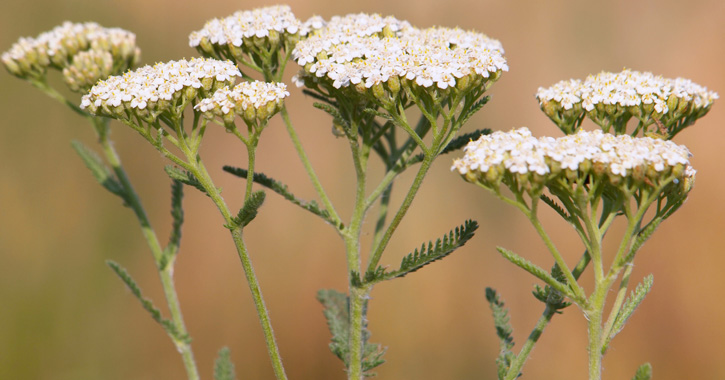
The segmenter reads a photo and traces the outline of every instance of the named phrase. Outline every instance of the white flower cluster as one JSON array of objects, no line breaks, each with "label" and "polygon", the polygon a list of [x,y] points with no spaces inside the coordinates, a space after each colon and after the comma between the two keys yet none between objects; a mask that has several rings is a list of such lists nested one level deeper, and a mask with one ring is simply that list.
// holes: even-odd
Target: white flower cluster
[{"label": "white flower cluster", "polygon": [[451,168],[469,180],[490,184],[497,184],[506,172],[524,177],[538,175],[544,182],[564,172],[577,173],[577,177],[586,176],[590,174],[607,175],[611,178],[624,178],[633,176],[637,173],[643,173],[653,182],[676,173],[680,179],[693,177],[695,173],[689,163],[690,153],[687,148],[669,141],[647,137],[637,138],[626,135],[616,135],[606,134],[599,130],[591,132],[581,130],[577,133],[559,138],[545,137],[535,138],[526,127],[506,132],[497,132],[480,137],[477,141],[470,142],[465,148],[465,157],[455,160]]},{"label": "white flower cluster", "polygon": [[293,53],[294,60],[304,68],[296,80],[298,85],[303,84],[305,78],[327,78],[335,88],[363,85],[367,88],[386,82],[393,77],[414,81],[418,86],[428,88],[434,86],[440,89],[454,87],[460,79],[469,76],[479,78],[497,77],[500,72],[508,70],[501,43],[482,34],[455,29],[441,28],[418,29],[392,17],[382,17],[378,15],[353,14],[342,17],[335,17],[323,28],[315,32],[308,38],[298,43]]},{"label": "white flower cluster", "polygon": [[554,101],[560,104],[563,109],[569,110],[579,103],[585,111],[593,111],[597,105],[618,105],[624,107],[637,107],[641,105],[652,105],[654,111],[660,114],[667,113],[673,104],[671,97],[675,97],[679,101],[691,102],[695,108],[705,108],[710,106],[714,100],[718,98],[717,93],[709,91],[704,87],[684,78],[669,79],[657,76],[649,72],[639,72],[626,69],[618,73],[603,72],[596,75],[590,75],[583,81],[573,79],[566,81],[562,81],[548,88],[539,88],[536,96],[542,106],[547,102]]},{"label": "white flower cluster", "polygon": [[12,74],[21,77],[40,76],[44,74],[49,66],[53,66],[59,69],[67,67],[78,52],[88,50],[97,50],[111,52],[114,61],[126,61],[128,67],[137,62],[140,56],[140,51],[135,44],[135,34],[119,28],[105,28],[95,23],[76,23],[66,22],[52,30],[41,34],[35,38],[22,38],[12,46],[10,50],[2,54],[0,60]]},{"label": "white flower cluster", "polygon": [[259,81],[238,83],[234,88],[223,87],[219,89],[209,98],[202,99],[194,108],[203,112],[207,118],[221,117],[230,123],[235,114],[240,115],[248,122],[253,122],[258,119],[265,120],[281,109],[284,100],[289,94],[284,83],[267,83]]},{"label": "white flower cluster", "polygon": [[87,110],[92,114],[123,118],[129,117],[126,112],[134,113],[148,109],[152,113],[159,113],[169,111],[178,106],[177,101],[186,102],[206,92],[210,92],[233,83],[236,78],[242,76],[236,66],[230,61],[222,61],[200,58],[193,58],[189,60],[170,61],[166,63],[158,63],[153,66],[144,66],[134,71],[130,71],[121,76],[113,76],[95,85],[82,99],[81,108]]},{"label": "white flower cluster", "polygon": [[244,41],[253,37],[262,38],[274,38],[278,40],[280,35],[297,35],[302,36],[306,35],[312,30],[323,26],[324,22],[320,17],[314,17],[304,23],[297,19],[291,11],[289,6],[271,6],[273,7],[260,8],[249,11],[240,11],[222,19],[213,19],[207,22],[202,29],[191,33],[189,37],[189,45],[195,48],[200,47],[204,48],[209,45],[228,45],[239,47],[243,45]]}]

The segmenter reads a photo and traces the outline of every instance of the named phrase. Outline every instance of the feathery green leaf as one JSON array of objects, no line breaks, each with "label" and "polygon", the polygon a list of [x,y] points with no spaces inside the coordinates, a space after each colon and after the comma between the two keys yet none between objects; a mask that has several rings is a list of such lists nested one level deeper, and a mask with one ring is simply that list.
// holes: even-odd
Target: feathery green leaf
[{"label": "feathery green leaf", "polygon": [[[450,141],[448,145],[441,151],[439,155],[441,155],[449,153],[454,152],[466,146],[470,142],[476,140],[482,136],[490,134],[492,131],[489,129],[481,129],[475,131],[463,134],[457,137]],[[412,165],[421,162],[424,158],[424,153],[420,153],[408,159],[407,165]]]},{"label": "feathery green leaf", "polygon": [[541,268],[527,260],[506,249],[498,246],[497,249],[502,256],[514,264],[520,267],[546,283],[569,298],[574,299],[575,297],[572,291],[564,284],[558,281],[552,276]]},{"label": "feathery green leaf", "polygon": [[609,342],[621,331],[628,320],[639,306],[651,289],[653,282],[653,275],[650,274],[644,278],[642,282],[636,286],[635,290],[632,291],[629,298],[624,303],[621,309],[615,318],[615,320],[603,346],[603,352],[607,347]]},{"label": "feathery green leaf", "polygon": [[174,180],[178,181],[186,185],[191,186],[196,188],[203,193],[208,195],[206,191],[200,181],[191,173],[170,165],[166,165],[164,169],[170,178]]},{"label": "feathery green leaf", "polygon": [[97,181],[105,188],[112,193],[120,197],[127,203],[125,190],[108,167],[104,164],[99,156],[94,152],[79,141],[75,140],[71,143],[73,148]]},{"label": "feathery green leaf", "polygon": [[214,380],[235,380],[236,378],[234,365],[231,359],[230,355],[230,351],[228,347],[223,347],[219,352],[216,360],[215,361],[214,376]]},{"label": "feathery green leaf", "polygon": [[[330,349],[336,356],[342,360],[346,368],[349,368],[349,331],[350,327],[349,298],[347,295],[331,289],[323,289],[317,292],[317,299],[324,307],[323,313],[327,321],[332,337],[330,345]],[[365,322],[363,326],[363,360],[362,367],[366,377],[374,376],[375,374],[368,372],[386,361],[382,357],[386,350],[379,344],[368,343],[370,333]],[[366,321],[365,317],[367,313],[367,302],[363,307],[363,320]]]},{"label": "feathery green leaf", "polygon": [[569,221],[571,217],[564,209],[564,208],[557,203],[552,199],[546,195],[541,193],[540,198],[540,199],[549,206],[555,211],[563,218],[568,221]]},{"label": "feathery green leaf", "polygon": [[151,316],[156,322],[160,324],[171,338],[176,342],[180,342],[189,343],[191,340],[188,335],[180,333],[172,321],[163,318],[161,313],[153,304],[149,299],[144,298],[139,287],[127,271],[116,262],[109,260],[106,262],[109,266],[125,284],[134,296],[141,302],[142,306]]},{"label": "feathery green leaf", "polygon": [[[335,225],[328,212],[320,207],[314,200],[307,202],[298,198],[289,191],[287,185],[280,182],[261,173],[254,173],[253,177],[253,181],[271,190],[280,195],[294,204],[322,218],[329,223]],[[224,165],[223,170],[238,177],[247,178],[248,170]]]},{"label": "feathery green leaf", "polygon": [[250,223],[256,216],[265,199],[266,194],[262,191],[257,191],[252,193],[250,197],[246,200],[243,206],[239,211],[237,217],[233,218],[233,223],[238,227],[244,227]]},{"label": "feathery green leaf", "polygon": [[505,308],[505,304],[499,297],[496,290],[487,287],[485,292],[486,298],[492,310],[495,328],[500,344],[500,352],[496,361],[498,369],[498,378],[502,380],[509,370],[512,362],[516,359],[516,355],[511,351],[514,347],[513,330],[509,322],[508,310]]},{"label": "feathery green leaf", "polygon": [[[571,305],[571,302],[566,301],[566,298],[560,292],[548,285],[543,288],[536,284],[533,293],[536,299],[544,303],[550,308],[560,314],[559,310],[563,309]],[[552,268],[551,275],[554,279],[563,284],[567,284],[566,277],[556,263]]]},{"label": "feathery green leaf", "polygon": [[644,244],[651,236],[656,230],[660,224],[664,219],[660,217],[656,217],[643,229],[638,233],[632,246],[628,254],[620,264],[621,265],[632,262],[636,254],[639,250]]},{"label": "feathery green leaf", "polygon": [[461,126],[465,125],[472,116],[483,108],[484,105],[487,104],[490,99],[490,96],[485,96],[478,101],[464,114],[459,116],[459,121],[458,119],[457,124]]},{"label": "feathery green leaf", "polygon": [[414,272],[431,263],[450,255],[453,251],[462,246],[473,237],[478,227],[478,223],[473,220],[466,220],[464,224],[456,228],[441,238],[437,239],[435,245],[431,240],[427,245],[424,243],[419,250],[417,249],[403,258],[399,269],[391,272],[387,272],[379,266],[373,271],[368,271],[365,275],[365,283],[374,283],[395,278],[402,277],[410,273]]},{"label": "feathery green leaf", "polygon": [[651,380],[652,376],[652,367],[650,363],[645,363],[637,369],[636,373],[632,380]]},{"label": "feathery green leaf", "polygon": [[177,180],[172,180],[172,200],[171,204],[172,226],[169,241],[163,252],[160,265],[159,266],[162,271],[170,261],[178,252],[180,246],[181,236],[181,229],[184,220],[183,203],[183,183]]}]

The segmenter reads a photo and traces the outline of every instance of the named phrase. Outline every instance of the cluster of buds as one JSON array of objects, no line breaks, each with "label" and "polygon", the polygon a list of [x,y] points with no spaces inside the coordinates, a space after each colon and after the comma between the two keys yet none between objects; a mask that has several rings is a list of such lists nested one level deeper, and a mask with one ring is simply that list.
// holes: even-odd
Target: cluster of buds
[{"label": "cluster of buds", "polygon": [[189,37],[190,46],[197,49],[202,55],[219,59],[231,59],[240,62],[247,62],[246,56],[252,57],[254,63],[259,64],[260,56],[269,56],[283,48],[291,50],[300,39],[305,36],[312,30],[324,26],[324,21],[319,17],[314,17],[303,23],[295,17],[288,6],[271,6],[273,7],[260,8],[249,11],[240,11],[222,19],[213,19],[207,22],[202,29],[191,33]]},{"label": "cluster of buds", "polygon": [[84,93],[88,92],[97,82],[103,78],[107,78],[113,74],[113,55],[107,51],[97,50],[89,50],[87,51],[79,52],[74,58],[72,63],[67,67],[63,69],[63,77],[65,82],[72,91]]},{"label": "cluster of buds", "polygon": [[605,132],[613,131],[618,134],[626,133],[626,124],[633,117],[640,121],[633,135],[641,132],[646,135],[658,136],[669,139],[707,113],[718,95],[691,81],[683,78],[669,79],[646,72],[639,72],[626,69],[618,73],[603,72],[596,75],[591,75],[583,81],[574,79],[560,82],[548,88],[539,88],[536,96],[544,113],[567,134],[576,132],[585,116],[597,123]]},{"label": "cluster of buds", "polygon": [[341,17],[335,17],[323,28],[312,33],[310,37],[298,43],[293,53],[294,60],[303,68],[295,78],[296,84],[323,93],[340,93],[346,96],[360,96],[388,108],[397,102],[401,93],[416,96],[427,94],[426,98],[436,101],[478,89],[484,90],[499,78],[502,72],[508,70],[501,43],[482,34],[455,29],[441,28],[417,29],[404,21],[378,15],[354,14]]},{"label": "cluster of buds", "polygon": [[690,153],[687,148],[669,141],[647,137],[637,138],[626,135],[610,135],[598,130],[591,132],[582,130],[574,134],[558,138],[547,137],[535,138],[526,127],[508,132],[496,132],[469,143],[465,148],[465,157],[455,160],[451,169],[456,171],[466,180],[497,192],[502,183],[516,194],[526,192],[533,198],[538,197],[546,186],[554,193],[563,192],[570,193],[583,187],[594,188],[605,186],[628,198],[638,190],[663,191],[671,192],[669,187],[677,187],[676,194],[687,194],[693,185],[695,172],[689,162]]},{"label": "cluster of buds", "polygon": [[[86,84],[106,77],[99,75],[119,74],[136,64],[140,58],[140,51],[135,44],[135,35],[122,29],[102,27],[95,23],[73,23],[67,22],[50,31],[41,34],[35,38],[22,38],[3,54],[0,59],[10,73],[20,78],[37,80],[44,78],[49,68],[63,70],[72,66],[66,78],[67,83],[74,83],[72,89],[79,91],[83,90]],[[109,72],[107,68],[108,60],[104,53],[110,54],[112,64]],[[89,67],[84,65],[92,65],[101,63],[103,67]],[[82,53],[87,51],[92,52],[87,55]]]},{"label": "cluster of buds", "polygon": [[158,63],[153,66],[145,66],[133,71],[129,71],[121,76],[113,76],[96,84],[82,99],[81,108],[95,115],[134,121],[138,118],[152,125],[161,114],[175,120],[180,118],[186,106],[199,97],[206,97],[222,87],[230,87],[241,74],[233,62],[199,58],[188,60],[170,61],[166,63]]},{"label": "cluster of buds", "polygon": [[236,115],[241,116],[251,131],[253,129],[257,132],[261,132],[268,119],[281,110],[285,96],[290,96],[284,83],[269,83],[255,81],[238,83],[234,88],[223,87],[217,90],[211,97],[203,99],[194,107],[208,119],[221,118],[227,128],[234,128],[234,119]]}]

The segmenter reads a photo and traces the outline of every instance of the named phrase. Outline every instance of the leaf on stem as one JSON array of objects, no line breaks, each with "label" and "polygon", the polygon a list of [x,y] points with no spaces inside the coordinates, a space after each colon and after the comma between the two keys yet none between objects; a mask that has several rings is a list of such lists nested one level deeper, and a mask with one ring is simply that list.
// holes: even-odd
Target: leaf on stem
[{"label": "leaf on stem", "polygon": [[652,367],[650,363],[645,363],[638,368],[635,375],[632,379],[633,380],[651,380],[652,376]]},{"label": "leaf on stem", "polygon": [[75,140],[71,143],[73,148],[97,181],[105,188],[112,193],[122,198],[127,205],[128,203],[126,193],[123,187],[116,178],[109,168],[105,165],[97,154],[80,142]]},{"label": "leaf on stem", "polygon": [[183,183],[177,180],[173,180],[171,189],[172,193],[171,211],[172,219],[172,229],[170,235],[169,241],[163,252],[160,265],[159,266],[161,270],[164,270],[168,264],[178,252],[180,246],[181,236],[181,229],[184,219],[183,202]]},{"label": "leaf on stem", "polygon": [[573,292],[569,289],[567,285],[558,281],[550,274],[531,262],[502,247],[497,247],[497,249],[502,256],[514,264],[520,267],[546,283],[567,297],[573,299],[575,298]]},{"label": "leaf on stem", "polygon": [[164,169],[170,178],[174,180],[178,181],[186,185],[191,186],[196,188],[200,191],[208,196],[206,191],[200,181],[191,173],[170,165],[166,165]]},{"label": "leaf on stem", "polygon": [[[347,295],[331,289],[323,289],[317,292],[317,299],[324,307],[323,314],[327,320],[328,326],[332,335],[331,342],[329,346],[332,353],[342,360],[346,368],[349,368],[349,331],[350,327],[349,298]],[[382,357],[386,350],[379,344],[368,343],[370,333],[367,327],[367,323],[364,322],[362,335],[363,339],[363,349],[362,368],[367,378],[375,375],[367,372],[386,362]],[[363,322],[366,321],[367,307],[367,301],[363,308]]]},{"label": "leaf on stem", "polygon": [[453,251],[462,246],[473,237],[478,227],[478,223],[473,220],[467,220],[461,225],[442,237],[436,240],[435,244],[431,241],[426,244],[422,244],[420,250],[416,249],[414,251],[403,258],[399,269],[391,272],[386,272],[382,267],[366,272],[364,282],[370,284],[399,277],[403,277],[408,274],[414,272],[431,263],[450,255]]},{"label": "leaf on stem", "polygon": [[[571,305],[571,302],[567,301],[566,300],[562,293],[548,285],[543,288],[539,285],[535,285],[535,289],[532,294],[540,301],[544,303],[552,310],[557,313],[561,313],[559,310],[563,309]],[[557,264],[555,264],[551,271],[551,275],[554,279],[563,284],[567,284],[566,277]]]},{"label": "leaf on stem", "polygon": [[563,218],[568,221],[572,220],[571,219],[571,217],[564,209],[564,208],[557,203],[552,199],[546,195],[541,193],[540,198],[540,199],[549,206],[555,211]]},{"label": "leaf on stem", "polygon": [[236,217],[232,219],[232,221],[236,227],[244,227],[250,223],[256,216],[265,199],[266,195],[263,191],[257,191],[252,193],[250,197],[245,201],[243,207],[239,211]]},{"label": "leaf on stem", "polygon": [[456,123],[461,126],[465,125],[470,118],[476,113],[482,109],[485,104],[487,104],[490,99],[490,96],[485,96],[473,105],[468,111],[461,115]]},{"label": "leaf on stem", "polygon": [[[287,185],[280,182],[261,173],[254,173],[253,181],[271,190],[280,195],[294,204],[322,218],[329,223],[338,227],[336,223],[332,219],[327,211],[323,209],[314,201],[307,202],[298,198],[289,191]],[[247,178],[248,170],[224,165],[223,170],[238,177]]]},{"label": "leaf on stem", "polygon": [[[469,133],[463,134],[451,140],[449,144],[441,151],[439,155],[450,153],[461,149],[466,146],[470,142],[476,140],[482,136],[490,134],[492,131],[489,129],[481,129]],[[412,157],[408,160],[407,165],[415,164],[421,162],[424,158],[424,154],[420,153]]]},{"label": "leaf on stem", "polygon": [[216,360],[215,361],[214,376],[214,380],[235,380],[236,378],[234,365],[231,360],[229,347],[223,347],[219,352]]},{"label": "leaf on stem", "polygon": [[152,301],[143,297],[141,290],[137,284],[124,268],[114,261],[108,260],[107,263],[109,266],[125,284],[134,296],[141,302],[142,306],[151,316],[154,320],[162,326],[167,333],[175,342],[190,343],[192,339],[186,334],[181,334],[173,323],[172,321],[163,318],[160,311],[153,305]]},{"label": "leaf on stem", "polygon": [[621,331],[628,320],[639,306],[651,289],[653,282],[653,275],[651,274],[643,279],[642,283],[638,284],[634,291],[632,291],[630,296],[624,303],[620,311],[617,315],[610,331],[603,346],[602,351],[606,350],[609,342]]},{"label": "leaf on stem", "polygon": [[638,232],[635,240],[628,254],[620,264],[621,265],[632,262],[636,254],[639,250],[655,231],[660,224],[664,219],[661,217],[656,217],[649,223],[645,227],[645,228]]},{"label": "leaf on stem", "polygon": [[516,359],[516,355],[511,351],[514,347],[513,330],[509,322],[508,310],[504,307],[504,303],[499,297],[495,289],[487,288],[485,294],[492,311],[496,331],[500,344],[500,352],[496,361],[498,369],[498,379],[503,380],[510,368],[512,363]]},{"label": "leaf on stem", "polygon": [[346,131],[350,130],[350,125],[347,120],[345,120],[340,112],[337,107],[329,104],[316,102],[312,104],[314,107],[322,110],[330,115],[333,119],[333,123],[342,127]]}]

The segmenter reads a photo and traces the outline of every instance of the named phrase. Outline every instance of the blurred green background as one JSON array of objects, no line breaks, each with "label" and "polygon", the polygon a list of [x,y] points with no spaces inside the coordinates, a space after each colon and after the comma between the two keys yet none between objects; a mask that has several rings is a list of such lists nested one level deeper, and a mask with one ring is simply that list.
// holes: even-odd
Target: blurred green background
[{"label": "blurred green background", "polygon": [[[69,145],[76,138],[95,148],[93,132],[84,120],[3,70],[0,74],[0,158],[2,173],[0,192],[0,379],[183,379],[183,363],[168,339],[103,262],[110,258],[124,265],[160,307],[164,302],[152,260],[130,210],[96,184]],[[474,29],[502,41],[511,68],[492,89],[492,102],[469,123],[466,130],[486,127],[505,130],[526,125],[537,135],[561,135],[539,110],[534,94],[538,87],[600,71],[618,71],[625,67],[672,77],[686,77],[725,96],[725,2],[718,0],[668,1],[465,1],[426,2],[374,0],[359,2],[309,0],[288,2],[299,18],[363,12],[389,14],[421,27],[437,25]],[[498,346],[484,292],[486,285],[499,289],[510,308],[516,341],[523,342],[543,308],[530,294],[534,278],[499,257],[494,246],[504,246],[547,268],[552,262],[533,229],[521,214],[449,172],[451,156],[439,159],[382,262],[393,265],[423,241],[438,237],[470,217],[482,224],[475,238],[451,257],[407,278],[380,285],[374,290],[369,315],[372,340],[388,346],[387,363],[378,370],[381,379],[494,379]],[[721,98],[706,117],[675,139],[695,153],[692,162],[698,171],[697,184],[686,205],[656,233],[637,258],[633,282],[652,272],[656,281],[650,296],[615,341],[604,362],[605,379],[629,379],[642,362],[652,362],[656,379],[725,379],[725,277],[725,212],[723,162],[725,107]],[[257,220],[248,228],[246,236],[291,380],[343,378],[341,365],[326,348],[330,337],[314,293],[321,288],[345,289],[344,248],[331,228],[271,193]],[[198,363],[205,379],[211,378],[214,357],[221,346],[230,346],[240,379],[273,379],[253,305],[231,242],[216,209],[199,193],[188,189],[185,203],[187,220],[176,272],[178,290]],[[219,1],[4,0],[0,20],[0,50],[7,50],[20,36],[35,36],[65,21],[91,21],[135,31],[145,64],[197,55],[187,44],[187,35],[212,18],[274,3]],[[347,144],[331,135],[329,117],[311,107],[311,101],[294,88],[288,106],[316,170],[341,213],[349,216],[353,178]],[[525,367],[524,379],[581,379],[586,377],[586,323],[580,312],[572,307],[552,322]],[[129,129],[115,123],[113,132],[117,147],[163,241],[169,232],[169,181],[162,169],[166,162]],[[315,197],[280,120],[276,120],[260,140],[258,170],[285,181],[301,198]],[[220,171],[222,164],[245,165],[245,152],[217,128],[207,133],[203,154],[233,210],[239,206],[242,182]],[[553,235],[571,264],[582,251],[571,229],[553,215],[544,214]],[[396,200],[411,178],[410,172],[397,183]]]}]

